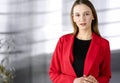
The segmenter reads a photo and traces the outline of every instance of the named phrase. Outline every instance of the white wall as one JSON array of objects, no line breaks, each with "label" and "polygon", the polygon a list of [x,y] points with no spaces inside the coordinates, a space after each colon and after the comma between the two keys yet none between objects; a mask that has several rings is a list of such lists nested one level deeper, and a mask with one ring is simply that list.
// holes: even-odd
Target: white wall
[{"label": "white wall", "polygon": [[111,50],[119,50],[120,48],[119,44],[120,40],[120,31],[119,33],[120,29],[119,27],[120,25],[120,4],[119,6],[120,2],[119,0],[94,0],[93,2],[97,10],[99,21],[99,27],[100,31],[103,36],[104,37],[110,41]]}]

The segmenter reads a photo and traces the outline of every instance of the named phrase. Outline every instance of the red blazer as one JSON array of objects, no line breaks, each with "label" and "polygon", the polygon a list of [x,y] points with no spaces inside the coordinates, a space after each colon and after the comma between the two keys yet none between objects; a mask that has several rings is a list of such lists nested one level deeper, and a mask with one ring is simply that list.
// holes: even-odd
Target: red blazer
[{"label": "red blazer", "polygon": [[[111,77],[110,58],[110,49],[109,42],[106,40],[98,36],[94,33],[92,35],[92,39],[90,45],[90,46],[87,53],[84,65],[84,75],[89,76],[87,75],[92,75],[97,79],[99,83],[109,83],[109,81]],[[53,83],[73,83],[73,80],[77,77],[74,71],[72,64],[74,59],[73,56],[73,51],[74,35],[72,34],[68,34],[63,36],[59,39],[59,40],[57,44],[56,48],[53,54],[50,66],[49,73],[50,79],[51,79]]]}]

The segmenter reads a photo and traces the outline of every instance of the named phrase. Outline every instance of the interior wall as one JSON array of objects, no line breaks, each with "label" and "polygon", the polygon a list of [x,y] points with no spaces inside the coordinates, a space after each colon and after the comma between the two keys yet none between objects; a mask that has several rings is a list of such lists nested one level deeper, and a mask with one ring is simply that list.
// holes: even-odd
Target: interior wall
[{"label": "interior wall", "polygon": [[[54,51],[56,44],[60,36],[67,33],[71,33],[73,30],[71,23],[70,16],[70,10],[74,0],[0,0],[0,62],[3,58],[7,57],[7,65],[9,62],[10,66],[10,67],[14,67],[16,76],[14,82],[17,83],[50,83],[49,77],[48,74],[49,65],[53,51]],[[116,82],[120,80],[116,77],[119,77],[120,73],[119,68],[120,70],[120,65],[118,65],[120,50],[119,41],[120,43],[120,35],[119,30],[120,19],[119,15],[120,11],[120,1],[118,0],[90,0],[94,5],[96,9],[98,15],[99,21],[99,28],[101,35],[110,41],[110,45],[112,57],[112,68],[113,78],[110,83],[118,83]]]}]

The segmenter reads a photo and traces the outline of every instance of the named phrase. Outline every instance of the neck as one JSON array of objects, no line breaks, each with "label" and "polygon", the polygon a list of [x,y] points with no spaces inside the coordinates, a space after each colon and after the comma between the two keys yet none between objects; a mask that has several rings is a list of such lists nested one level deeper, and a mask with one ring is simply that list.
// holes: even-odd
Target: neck
[{"label": "neck", "polygon": [[79,39],[84,40],[88,40],[92,39],[92,31],[88,31],[90,32],[78,32],[77,36],[75,36]]}]

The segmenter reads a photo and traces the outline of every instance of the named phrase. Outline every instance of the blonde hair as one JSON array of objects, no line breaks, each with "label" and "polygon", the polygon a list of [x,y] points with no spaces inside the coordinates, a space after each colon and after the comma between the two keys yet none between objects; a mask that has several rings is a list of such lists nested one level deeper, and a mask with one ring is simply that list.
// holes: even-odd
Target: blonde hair
[{"label": "blonde hair", "polygon": [[84,4],[88,6],[91,10],[94,17],[94,21],[93,19],[91,26],[92,32],[96,33],[97,35],[101,36],[98,28],[98,19],[96,11],[92,3],[88,0],[76,0],[73,5],[71,9],[71,19],[74,30],[73,34],[76,35],[78,34],[78,28],[76,24],[73,20],[73,10],[76,5]]}]

